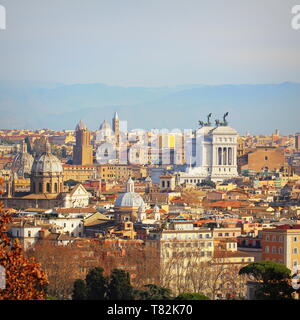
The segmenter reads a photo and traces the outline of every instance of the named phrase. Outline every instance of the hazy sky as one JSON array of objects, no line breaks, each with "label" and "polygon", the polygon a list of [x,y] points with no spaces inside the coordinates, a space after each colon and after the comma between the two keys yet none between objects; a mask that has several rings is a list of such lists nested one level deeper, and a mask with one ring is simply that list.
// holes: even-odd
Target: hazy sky
[{"label": "hazy sky", "polygon": [[300,0],[130,0],[0,0],[7,10],[7,31],[0,31],[0,80],[23,80],[72,83],[83,83],[100,82],[110,84],[129,86],[153,86],[198,83],[213,84],[236,83],[271,83],[287,81],[300,81],[300,30],[296,31],[291,28],[291,9],[295,4],[300,4]]}]

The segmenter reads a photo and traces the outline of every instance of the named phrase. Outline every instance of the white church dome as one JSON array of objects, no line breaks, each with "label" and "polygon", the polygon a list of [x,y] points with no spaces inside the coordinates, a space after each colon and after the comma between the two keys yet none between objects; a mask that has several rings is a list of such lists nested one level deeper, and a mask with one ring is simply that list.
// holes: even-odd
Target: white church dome
[{"label": "white church dome", "polygon": [[115,207],[140,207],[144,205],[144,202],[142,198],[139,194],[132,192],[128,192],[123,194],[118,197],[115,203]]},{"label": "white church dome", "polygon": [[115,203],[115,207],[135,207],[140,208],[138,207],[144,206],[144,202],[142,197],[138,194],[134,192],[134,183],[130,176],[127,182],[126,186],[126,190],[127,192],[120,195],[117,199]]},{"label": "white church dome", "polygon": [[100,124],[99,130],[111,130],[111,127],[109,123],[108,123],[105,119],[101,125]]}]

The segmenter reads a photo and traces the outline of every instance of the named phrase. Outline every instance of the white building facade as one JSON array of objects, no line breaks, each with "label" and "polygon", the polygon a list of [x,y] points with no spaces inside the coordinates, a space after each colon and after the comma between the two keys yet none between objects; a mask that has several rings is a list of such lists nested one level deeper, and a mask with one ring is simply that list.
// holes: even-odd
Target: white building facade
[{"label": "white building facade", "polygon": [[180,185],[184,183],[192,185],[196,185],[204,181],[209,180],[216,182],[222,182],[225,180],[233,178],[238,176],[237,163],[238,134],[236,130],[227,125],[219,125],[215,127],[211,126],[205,126],[196,131],[195,146],[196,155],[192,158],[196,159],[196,166],[190,167],[184,172],[178,172],[178,181]]}]

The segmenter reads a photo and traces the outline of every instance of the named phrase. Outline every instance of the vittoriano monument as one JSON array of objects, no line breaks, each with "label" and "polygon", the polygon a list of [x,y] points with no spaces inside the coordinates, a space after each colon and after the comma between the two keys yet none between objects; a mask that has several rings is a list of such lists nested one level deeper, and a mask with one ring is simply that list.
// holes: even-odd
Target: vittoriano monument
[{"label": "vittoriano monument", "polygon": [[196,152],[194,157],[190,157],[190,159],[186,166],[185,171],[178,173],[178,178],[179,184],[192,185],[197,185],[202,182],[209,180],[219,183],[239,176],[237,168],[238,132],[233,128],[229,126],[227,119],[229,113],[227,111],[221,119],[216,119],[212,120],[212,113],[208,114],[206,121],[199,121],[201,128],[195,130],[195,134],[192,142]]}]

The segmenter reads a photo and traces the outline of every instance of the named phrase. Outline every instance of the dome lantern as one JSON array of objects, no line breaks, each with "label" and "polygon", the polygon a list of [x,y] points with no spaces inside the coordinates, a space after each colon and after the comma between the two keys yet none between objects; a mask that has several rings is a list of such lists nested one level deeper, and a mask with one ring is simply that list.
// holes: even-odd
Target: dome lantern
[{"label": "dome lantern", "polygon": [[127,182],[126,187],[126,192],[134,192],[132,193],[136,192],[134,190],[134,182],[131,177],[130,177]]}]

